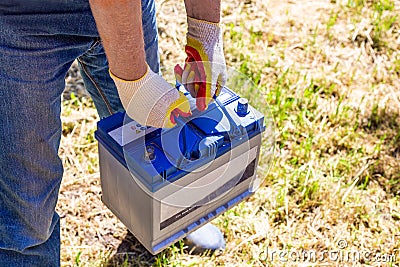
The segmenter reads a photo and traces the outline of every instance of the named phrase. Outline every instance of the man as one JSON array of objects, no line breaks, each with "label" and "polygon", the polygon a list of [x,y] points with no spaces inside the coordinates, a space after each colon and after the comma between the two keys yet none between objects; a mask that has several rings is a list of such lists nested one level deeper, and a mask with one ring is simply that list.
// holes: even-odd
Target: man
[{"label": "man", "polygon": [[[154,0],[91,0],[89,5],[88,0],[3,0],[0,4],[0,203],[0,266],[60,266],[60,254],[59,218],[55,210],[63,169],[58,154],[61,131],[60,111],[61,107],[61,95],[65,85],[64,77],[73,61],[77,58],[87,90],[91,95],[101,118],[125,109],[128,115],[140,123],[157,127],[173,127],[176,116],[189,116],[190,112],[186,99],[158,75],[159,63]],[[184,69],[176,67],[177,75],[196,98],[198,108],[204,110],[226,78],[225,64],[223,56],[221,31],[218,25],[220,14],[220,1],[207,0],[201,1],[185,0],[188,17],[187,51],[188,57]],[[225,246],[220,232],[210,225],[195,232],[189,239],[197,245],[214,249]],[[197,82],[191,86],[194,77],[206,79],[207,83]]]}]

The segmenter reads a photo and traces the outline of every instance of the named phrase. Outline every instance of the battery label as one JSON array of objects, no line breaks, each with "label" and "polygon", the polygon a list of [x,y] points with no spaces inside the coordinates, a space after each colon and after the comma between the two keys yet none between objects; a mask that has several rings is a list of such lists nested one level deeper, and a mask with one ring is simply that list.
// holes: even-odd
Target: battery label
[{"label": "battery label", "polygon": [[250,178],[254,175],[256,163],[255,158],[246,168],[245,172],[244,172],[239,180],[233,179],[210,194],[190,207],[188,207],[176,213],[172,216],[165,220],[160,223],[160,230],[161,230],[174,223],[178,221],[187,215],[201,207],[203,204],[208,202],[225,193],[232,188]]},{"label": "battery label", "polygon": [[[162,200],[161,206],[160,227],[161,230],[171,224],[177,221],[183,217],[194,211],[199,207],[210,202],[227,192],[241,182],[253,176],[258,148],[254,147],[246,153],[239,156],[215,170],[207,174],[201,179],[197,180],[189,185],[191,188],[185,188],[170,195]],[[185,203],[180,206],[169,204],[172,203],[179,203],[178,199]],[[240,178],[237,176],[241,174]],[[217,180],[214,178],[219,177]],[[217,188],[217,190],[211,190]]]},{"label": "battery label", "polygon": [[145,135],[154,131],[158,129],[157,128],[146,126],[144,126],[134,121],[132,121],[120,127],[113,130],[108,133],[120,146],[123,146],[141,137],[145,136]]}]

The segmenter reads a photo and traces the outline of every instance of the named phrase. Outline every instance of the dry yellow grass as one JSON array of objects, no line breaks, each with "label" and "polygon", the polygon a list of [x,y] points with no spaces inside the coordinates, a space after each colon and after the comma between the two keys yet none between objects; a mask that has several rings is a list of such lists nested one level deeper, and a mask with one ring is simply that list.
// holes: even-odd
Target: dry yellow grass
[{"label": "dry yellow grass", "polygon": [[[227,62],[256,81],[260,88],[250,98],[253,105],[267,113],[269,104],[276,126],[275,160],[270,172],[265,155],[260,162],[259,176],[265,177],[265,185],[250,200],[227,212],[214,221],[223,231],[227,240],[227,250],[221,255],[192,255],[180,247],[171,247],[154,258],[127,233],[126,229],[101,202],[96,143],[93,136],[98,118],[91,102],[84,96],[64,102],[63,112],[64,133],[60,153],[64,163],[65,173],[57,209],[61,215],[62,237],[62,266],[103,266],[107,260],[118,262],[117,252],[130,252],[132,256],[123,266],[312,266],[319,264],[326,266],[399,266],[400,256],[400,95],[400,2],[387,0],[373,1],[352,0],[346,1],[251,1],[237,2],[230,0],[223,2],[224,39]],[[183,1],[157,1],[162,65],[168,68],[184,60],[185,21]],[[266,257],[268,251],[279,250],[288,251],[337,251],[344,240],[348,246],[343,251],[369,251],[373,255],[396,255],[396,262],[384,263],[364,259],[357,261],[331,261],[286,262]],[[74,83],[67,87],[82,86]]]}]

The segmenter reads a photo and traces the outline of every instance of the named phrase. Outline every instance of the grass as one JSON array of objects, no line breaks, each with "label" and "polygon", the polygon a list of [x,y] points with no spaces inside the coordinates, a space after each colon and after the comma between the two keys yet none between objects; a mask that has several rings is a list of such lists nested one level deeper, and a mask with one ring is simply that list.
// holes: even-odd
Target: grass
[{"label": "grass", "polygon": [[[60,153],[65,167],[65,175],[58,206],[62,227],[62,266],[104,266],[108,262],[118,262],[120,266],[313,266],[317,263],[329,266],[399,266],[400,262],[400,70],[400,5],[398,1],[385,0],[371,1],[254,1],[236,2],[229,0],[223,2],[224,41],[227,63],[253,80],[257,87],[233,89],[250,99],[250,103],[267,116],[270,127],[276,127],[274,136],[265,136],[258,174],[265,181],[254,197],[221,215],[213,221],[224,233],[227,243],[226,251],[220,255],[191,255],[180,242],[153,257],[129,235],[124,226],[101,204],[96,144],[93,134],[97,117],[93,104],[88,98],[74,95],[63,103],[63,139]],[[183,3],[176,1],[158,1],[161,57],[163,66],[171,66],[184,60],[183,48],[185,28]],[[368,251],[375,255],[395,256],[395,262],[380,262],[365,258],[355,261],[321,261],[304,263],[271,259],[271,250],[296,251],[337,251],[341,241],[347,244],[345,251]],[[271,140],[275,140],[274,159],[270,160]]]}]

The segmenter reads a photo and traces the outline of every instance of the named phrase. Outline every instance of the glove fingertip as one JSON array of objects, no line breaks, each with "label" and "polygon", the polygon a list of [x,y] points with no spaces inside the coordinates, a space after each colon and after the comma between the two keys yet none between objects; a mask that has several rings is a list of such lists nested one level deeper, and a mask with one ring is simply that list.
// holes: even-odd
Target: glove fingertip
[{"label": "glove fingertip", "polygon": [[182,76],[183,70],[183,69],[178,63],[174,68],[174,73],[179,75]]},{"label": "glove fingertip", "polygon": [[177,114],[179,114],[179,116],[184,117],[188,117],[192,115],[192,114],[190,110],[187,112],[185,112],[178,108],[179,109],[176,109]]},{"label": "glove fingertip", "polygon": [[197,108],[199,111],[203,111],[207,109],[207,105],[204,100],[205,99],[199,98],[196,99],[196,104]]},{"label": "glove fingertip", "polygon": [[221,91],[222,87],[219,83],[217,83],[215,92],[213,97],[214,99],[218,97]]},{"label": "glove fingertip", "polygon": [[175,116],[174,112],[171,112],[170,117],[170,121],[174,126],[176,124],[175,117]]},{"label": "glove fingertip", "polygon": [[182,68],[178,63],[174,68],[175,79],[180,83],[182,83],[182,76],[183,70]]}]

